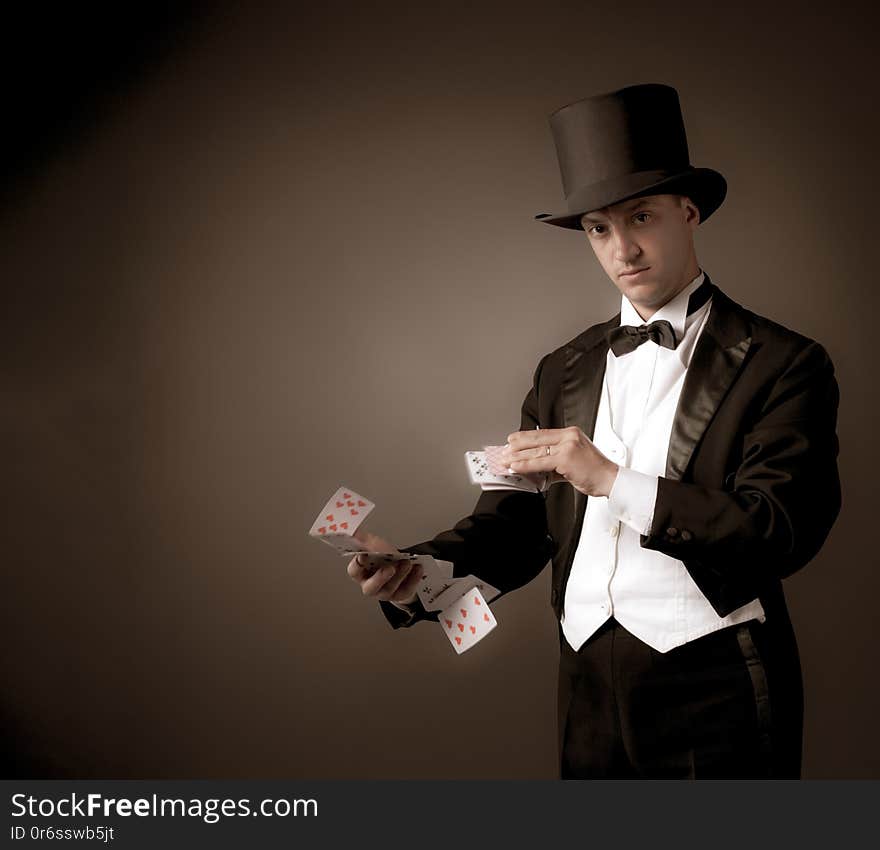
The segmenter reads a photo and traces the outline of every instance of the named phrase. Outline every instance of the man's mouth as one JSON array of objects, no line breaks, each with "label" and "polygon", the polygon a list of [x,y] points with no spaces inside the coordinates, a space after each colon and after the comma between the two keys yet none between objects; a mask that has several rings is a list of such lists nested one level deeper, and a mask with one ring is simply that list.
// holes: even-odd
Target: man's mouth
[{"label": "man's mouth", "polygon": [[643,267],[643,268],[631,270],[632,271],[625,271],[620,273],[618,277],[627,277],[636,275],[640,273],[649,269],[651,267]]}]

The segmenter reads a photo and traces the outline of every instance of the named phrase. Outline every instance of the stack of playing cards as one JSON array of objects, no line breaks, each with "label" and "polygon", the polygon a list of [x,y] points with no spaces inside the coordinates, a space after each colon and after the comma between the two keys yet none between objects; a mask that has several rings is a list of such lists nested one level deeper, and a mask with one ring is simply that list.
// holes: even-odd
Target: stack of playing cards
[{"label": "stack of playing cards", "polygon": [[309,534],[334,548],[340,554],[346,556],[365,554],[366,568],[375,570],[386,564],[404,560],[412,561],[412,568],[421,570],[422,575],[417,590],[418,596],[427,611],[439,611],[439,622],[453,647],[459,655],[470,648],[488,634],[498,624],[486,602],[500,595],[499,590],[473,575],[453,579],[453,564],[427,555],[400,552],[380,553],[365,550],[361,541],[354,537],[354,533],[374,507],[373,503],[350,488],[340,487],[327,503],[310,529]]},{"label": "stack of playing cards", "polygon": [[465,455],[468,471],[472,483],[479,484],[483,490],[520,490],[530,492],[542,492],[546,487],[549,475],[543,472],[526,474],[512,472],[501,460],[501,454],[507,446],[485,446],[482,451],[467,451]]}]

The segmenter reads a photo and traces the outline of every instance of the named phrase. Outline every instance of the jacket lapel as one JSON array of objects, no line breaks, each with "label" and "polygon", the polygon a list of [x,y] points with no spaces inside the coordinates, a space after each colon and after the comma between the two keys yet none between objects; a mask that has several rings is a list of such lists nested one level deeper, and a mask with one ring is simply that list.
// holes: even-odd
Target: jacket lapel
[{"label": "jacket lapel", "polygon": [[685,380],[676,411],[669,444],[665,477],[679,481],[683,477],[696,447],[740,369],[751,344],[749,327],[741,308],[714,286],[713,299],[706,325],[697,343]]}]

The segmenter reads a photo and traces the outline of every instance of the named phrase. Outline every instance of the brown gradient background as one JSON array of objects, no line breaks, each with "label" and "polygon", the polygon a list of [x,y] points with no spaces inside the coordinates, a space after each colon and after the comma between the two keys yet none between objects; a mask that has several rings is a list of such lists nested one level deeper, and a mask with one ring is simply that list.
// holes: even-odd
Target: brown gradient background
[{"label": "brown gradient background", "polygon": [[734,300],[823,342],[836,364],[842,395],[839,422],[844,508],[823,552],[785,585],[801,648],[806,688],[805,777],[880,777],[876,635],[876,331],[876,75],[874,21],[839,3],[813,12],[801,4],[601,4],[532,2],[521,4],[321,4],[321,9],[216,7],[182,28],[170,47],[105,96],[74,133],[55,128],[46,154],[19,178],[3,209],[2,440],[6,499],[3,556],[2,720],[9,773],[64,777],[555,778],[556,629],[549,603],[549,572],[495,605],[500,628],[477,649],[458,658],[431,624],[396,633],[345,574],[345,561],[305,535],[322,502],[343,482],[378,503],[366,526],[404,545],[426,539],[469,513],[478,494],[467,478],[461,454],[510,433],[539,357],[618,309],[619,298],[581,235],[533,221],[535,213],[560,209],[563,196],[547,116],[571,100],[630,84],[660,80],[679,88],[694,164],[718,168],[729,180],[728,200],[698,234],[698,260]]}]

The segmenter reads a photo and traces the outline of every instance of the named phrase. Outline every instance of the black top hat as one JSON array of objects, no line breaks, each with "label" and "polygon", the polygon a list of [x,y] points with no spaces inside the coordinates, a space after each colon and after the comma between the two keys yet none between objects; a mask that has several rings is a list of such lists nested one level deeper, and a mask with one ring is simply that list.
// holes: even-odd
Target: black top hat
[{"label": "black top hat", "polygon": [[534,217],[552,225],[582,230],[580,219],[583,214],[629,199],[650,194],[681,194],[689,196],[699,209],[702,223],[723,203],[727,186],[725,178],[713,169],[693,167],[690,163],[687,141],[677,90],[659,83],[631,86],[578,101],[560,108],[550,118],[568,211],[555,214],[542,213]]}]

